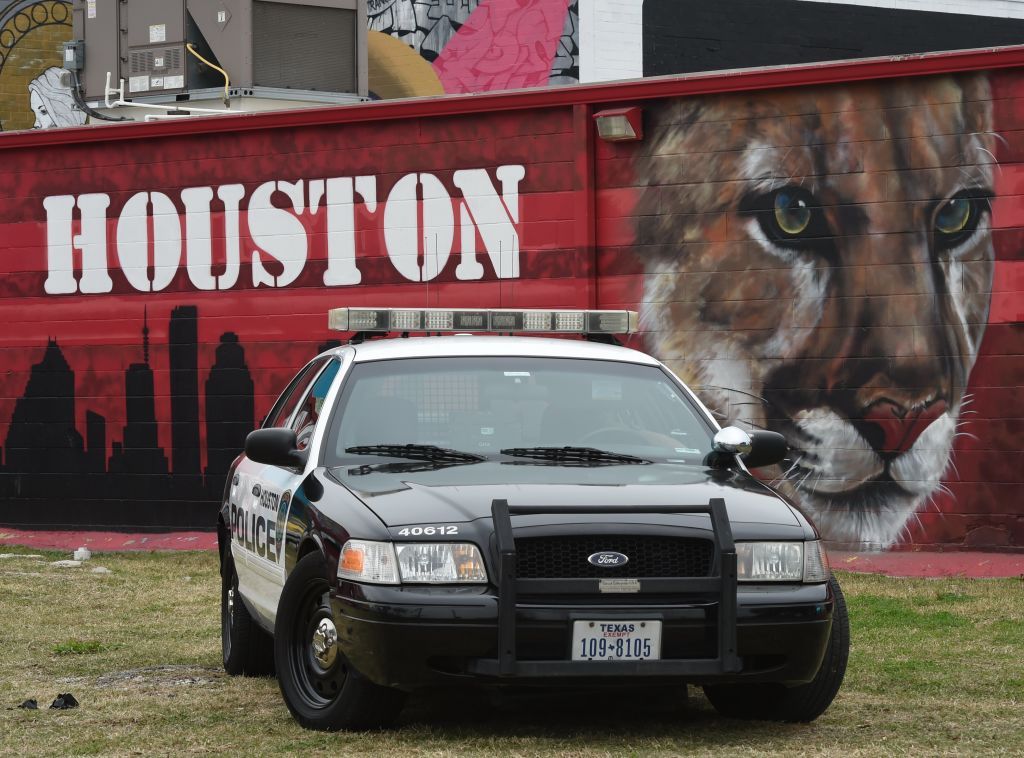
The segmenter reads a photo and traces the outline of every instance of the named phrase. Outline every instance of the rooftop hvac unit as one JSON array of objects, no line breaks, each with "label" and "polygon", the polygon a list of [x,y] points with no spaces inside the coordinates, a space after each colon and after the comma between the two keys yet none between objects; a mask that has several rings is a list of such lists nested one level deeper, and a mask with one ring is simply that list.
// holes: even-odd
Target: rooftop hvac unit
[{"label": "rooftop hvac unit", "polygon": [[[103,99],[109,71],[111,86],[125,80],[124,98],[156,101],[187,100],[197,92],[224,87],[229,76],[231,93],[304,99],[302,93],[366,95],[366,0],[114,0],[73,0],[74,37],[84,45],[79,75],[86,99]],[[72,63],[74,58],[66,53],[65,60]]]}]

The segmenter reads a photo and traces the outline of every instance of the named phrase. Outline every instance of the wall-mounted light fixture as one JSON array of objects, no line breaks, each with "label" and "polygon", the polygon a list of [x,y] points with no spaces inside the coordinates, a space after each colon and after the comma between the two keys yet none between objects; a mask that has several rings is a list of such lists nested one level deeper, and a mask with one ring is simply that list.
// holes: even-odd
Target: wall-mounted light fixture
[{"label": "wall-mounted light fixture", "polygon": [[638,107],[627,107],[599,111],[593,114],[597,127],[599,138],[608,141],[637,141],[643,139],[642,116],[642,109]]}]

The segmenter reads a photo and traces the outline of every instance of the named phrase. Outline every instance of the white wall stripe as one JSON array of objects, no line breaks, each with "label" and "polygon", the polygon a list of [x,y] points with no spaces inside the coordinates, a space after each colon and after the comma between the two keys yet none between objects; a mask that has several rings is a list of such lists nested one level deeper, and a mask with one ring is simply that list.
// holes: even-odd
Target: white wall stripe
[{"label": "white wall stripe", "polygon": [[643,29],[642,0],[579,0],[579,13],[580,82],[584,83],[639,78],[643,76]]},{"label": "white wall stripe", "polygon": [[922,11],[1020,19],[1024,17],[1024,0],[800,0],[804,2],[810,2],[877,7],[898,10]]}]

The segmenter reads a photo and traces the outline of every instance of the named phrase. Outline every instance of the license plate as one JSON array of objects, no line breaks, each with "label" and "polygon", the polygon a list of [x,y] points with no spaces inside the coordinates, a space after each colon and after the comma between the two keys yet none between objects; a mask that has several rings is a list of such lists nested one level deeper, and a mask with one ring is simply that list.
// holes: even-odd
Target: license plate
[{"label": "license plate", "polygon": [[660,653],[662,622],[649,620],[576,620],[573,625],[572,660],[599,660],[608,661],[631,660],[660,660]]}]

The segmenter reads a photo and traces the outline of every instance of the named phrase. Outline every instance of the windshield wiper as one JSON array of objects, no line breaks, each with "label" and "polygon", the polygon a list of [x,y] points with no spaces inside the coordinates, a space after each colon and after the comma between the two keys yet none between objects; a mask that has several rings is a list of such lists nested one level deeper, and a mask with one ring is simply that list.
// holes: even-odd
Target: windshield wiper
[{"label": "windshield wiper", "polygon": [[486,460],[485,456],[439,447],[434,445],[416,444],[379,444],[348,447],[344,452],[359,455],[381,455],[416,460],[440,462],[478,462]]},{"label": "windshield wiper", "polygon": [[347,469],[348,476],[360,476],[375,473],[400,474],[437,471],[448,468],[464,465],[469,465],[479,462],[470,460],[431,460],[400,461],[384,462],[372,464],[363,464]]},{"label": "windshield wiper", "polygon": [[551,461],[636,464],[647,464],[651,461],[635,456],[589,447],[562,446],[564,447],[525,447],[500,449],[500,453],[514,457],[520,457]]}]

